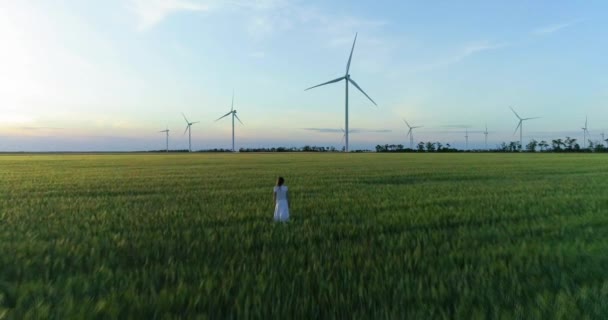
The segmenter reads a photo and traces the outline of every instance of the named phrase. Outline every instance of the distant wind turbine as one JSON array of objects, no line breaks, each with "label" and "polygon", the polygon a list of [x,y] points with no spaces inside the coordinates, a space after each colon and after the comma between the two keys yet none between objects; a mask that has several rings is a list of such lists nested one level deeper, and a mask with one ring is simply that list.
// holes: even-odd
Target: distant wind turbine
[{"label": "distant wind turbine", "polygon": [[191,143],[191,127],[192,125],[200,122],[201,121],[191,122],[189,121],[183,113],[182,114],[187,124],[187,126],[184,132],[184,135],[187,131],[189,135],[189,152],[192,152]]},{"label": "distant wind turbine", "polygon": [[485,149],[488,150],[487,143],[488,134],[489,134],[487,127],[487,122],[486,124],[484,133],[485,137]]},{"label": "distant wind turbine", "polygon": [[166,133],[166,152],[170,151],[169,150],[169,131],[168,126],[166,130],[158,131],[162,133],[162,132]]},{"label": "distant wind turbine", "polygon": [[465,128],[465,133],[466,149],[464,150],[468,150],[469,149],[468,144],[468,139],[469,137],[468,132],[468,128]]},{"label": "distant wind turbine", "polygon": [[349,112],[348,108],[349,94],[349,82],[353,85],[371,101],[375,105],[377,105],[374,100],[365,93],[360,87],[350,76],[349,71],[353,53],[357,37],[356,33],[346,68],[346,72],[344,76],[338,78],[315,86],[305,89],[305,91],[318,87],[337,82],[345,80],[345,143],[345,151],[348,152],[349,150],[349,123],[348,119]]},{"label": "distant wind turbine", "polygon": [[238,119],[237,112],[237,110],[234,110],[234,91],[233,93],[231,107],[231,111],[227,113],[221,117],[214,121],[216,121],[216,122],[225,117],[229,115],[232,115],[232,151],[235,152],[235,124],[234,120],[235,118],[242,124],[243,124],[239,117]]},{"label": "distant wind turbine", "polygon": [[408,122],[404,119],[403,120],[405,124],[406,124],[409,129],[407,134],[406,137],[408,137],[409,135],[410,141],[410,149],[413,149],[414,147],[413,129],[420,128],[424,127],[422,126],[410,126]]},{"label": "distant wind turbine", "polygon": [[516,111],[511,107],[510,108],[515,115],[519,120],[518,126],[516,128],[514,132],[514,134],[516,133],[519,128],[520,131],[520,150],[523,150],[523,121],[531,120],[540,118],[541,117],[522,118],[518,115]]},{"label": "distant wind turbine", "polygon": [[585,125],[582,129],[584,134],[583,147],[584,148],[586,148],[587,138],[587,136],[590,136],[588,130],[588,120],[586,115]]}]

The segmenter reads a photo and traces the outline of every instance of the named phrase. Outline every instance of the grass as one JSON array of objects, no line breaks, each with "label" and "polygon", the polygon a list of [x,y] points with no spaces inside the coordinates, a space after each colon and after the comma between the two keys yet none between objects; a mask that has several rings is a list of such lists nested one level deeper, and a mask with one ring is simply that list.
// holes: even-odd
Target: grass
[{"label": "grass", "polygon": [[[45,318],[160,318],[390,318],[605,319],[608,315],[608,160],[603,154],[303,154],[160,154],[150,155],[0,155],[0,318]],[[277,175],[285,176],[292,198],[292,220],[286,224],[273,223],[272,188]]]}]

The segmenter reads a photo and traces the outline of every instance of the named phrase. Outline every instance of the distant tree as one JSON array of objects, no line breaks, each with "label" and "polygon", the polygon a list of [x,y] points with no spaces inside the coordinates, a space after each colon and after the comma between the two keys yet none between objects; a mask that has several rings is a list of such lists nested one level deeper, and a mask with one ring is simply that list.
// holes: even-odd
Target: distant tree
[{"label": "distant tree", "polygon": [[419,142],[417,146],[417,150],[420,152],[424,152],[425,144],[424,142]]},{"label": "distant tree", "polygon": [[552,146],[553,150],[558,152],[563,150],[563,149],[566,145],[566,143],[561,139],[554,139],[556,140],[552,140]]},{"label": "distant tree", "polygon": [[435,151],[435,147],[434,143],[430,142],[427,142],[426,145],[426,151],[429,152],[433,152]]},{"label": "distant tree", "polygon": [[606,152],[607,149],[606,148],[603,144],[599,143],[596,143],[594,147],[594,151],[597,152]]},{"label": "distant tree", "polygon": [[441,143],[439,142],[435,142],[436,148],[437,151],[441,151],[442,147],[443,147]]},{"label": "distant tree", "polygon": [[503,152],[508,152],[509,150],[509,146],[506,142],[502,142],[501,144],[497,146],[497,150]]},{"label": "distant tree", "polygon": [[519,141],[511,141],[508,146],[508,151],[512,152],[516,152],[521,149],[521,146]]},{"label": "distant tree", "polygon": [[[577,143],[576,144],[577,139],[569,137],[566,137],[565,142],[565,149],[568,151],[574,151],[581,148],[579,147]],[[576,147],[577,145],[578,147],[578,148]]]},{"label": "distant tree", "polygon": [[532,139],[526,146],[526,151],[531,152],[535,152],[536,150],[537,145],[538,147],[538,142],[534,139]]},{"label": "distant tree", "polygon": [[404,145],[402,144],[398,144],[397,146],[397,150],[399,151],[403,151],[404,149]]},{"label": "distant tree", "polygon": [[541,152],[544,152],[549,145],[548,144],[545,140],[543,140],[539,142],[538,144],[539,148],[540,146]]}]

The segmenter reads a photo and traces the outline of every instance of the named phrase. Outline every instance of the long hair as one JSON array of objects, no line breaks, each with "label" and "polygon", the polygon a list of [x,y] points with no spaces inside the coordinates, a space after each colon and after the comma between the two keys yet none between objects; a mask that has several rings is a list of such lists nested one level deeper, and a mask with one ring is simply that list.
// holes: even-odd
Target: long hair
[{"label": "long hair", "polygon": [[278,177],[276,184],[277,187],[279,187],[283,186],[284,182],[284,178],[282,177]]}]

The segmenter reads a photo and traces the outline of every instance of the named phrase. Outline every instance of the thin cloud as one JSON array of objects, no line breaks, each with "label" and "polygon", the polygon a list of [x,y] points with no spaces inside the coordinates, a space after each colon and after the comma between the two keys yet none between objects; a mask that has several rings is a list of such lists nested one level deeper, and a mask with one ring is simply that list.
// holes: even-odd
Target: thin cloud
[{"label": "thin cloud", "polygon": [[461,128],[459,129],[471,128],[471,126],[469,125],[455,124],[457,125],[442,125],[438,127],[449,128]]},{"label": "thin cloud", "polygon": [[572,26],[577,24],[581,21],[580,20],[577,20],[573,21],[557,24],[550,25],[542,27],[535,29],[532,33],[538,36],[540,36],[552,34],[561,30]]},{"label": "thin cloud", "polygon": [[52,127],[20,127],[20,129],[25,130],[63,130],[66,128]]},{"label": "thin cloud", "polygon": [[182,11],[209,11],[209,6],[201,3],[189,0],[131,0],[131,9],[137,17],[137,27],[138,31],[144,31],[149,29],[160,23],[170,15]]},{"label": "thin cloud", "polygon": [[464,46],[457,52],[451,56],[442,59],[419,67],[419,70],[430,70],[451,65],[457,63],[474,55],[482,53],[488,51],[495,50],[503,48],[510,46],[510,43],[493,43],[485,41],[480,42],[475,42],[467,44]]},{"label": "thin cloud", "polygon": [[262,59],[265,58],[265,52],[263,51],[254,51],[256,52],[251,52],[249,55],[250,57],[258,59]]},{"label": "thin cloud", "polygon": [[[392,132],[392,130],[384,129],[364,129],[354,128],[348,131],[351,133],[388,133]],[[312,131],[316,132],[325,133],[343,133],[344,131],[343,129],[327,128],[302,128],[302,130]]]}]

